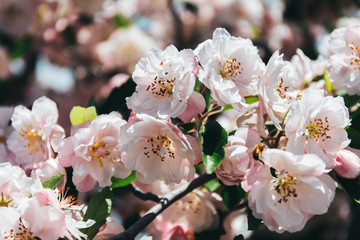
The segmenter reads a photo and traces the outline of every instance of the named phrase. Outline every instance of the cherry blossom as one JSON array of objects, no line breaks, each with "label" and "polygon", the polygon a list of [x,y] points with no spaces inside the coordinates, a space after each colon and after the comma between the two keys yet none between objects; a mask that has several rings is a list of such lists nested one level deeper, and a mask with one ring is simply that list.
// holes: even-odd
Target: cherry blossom
[{"label": "cherry blossom", "polygon": [[193,165],[201,160],[200,149],[199,145],[196,139],[189,135],[185,135],[176,127],[168,121],[160,120],[154,118],[148,115],[138,114],[129,120],[127,129],[121,133],[122,138],[121,140],[124,144],[123,150],[127,153],[124,161],[125,167],[131,170],[136,170],[136,175],[141,182],[145,183],[149,183],[158,179],[163,179],[167,183],[173,182],[178,183],[183,179],[189,181],[194,177],[195,169]]},{"label": "cherry blossom", "polygon": [[324,161],[314,154],[295,155],[287,151],[276,149],[268,149],[263,152],[262,157],[265,165],[260,165],[248,174],[247,181],[251,187],[249,193],[249,206],[252,210],[253,215],[258,218],[261,218],[269,229],[280,233],[286,231],[293,232],[300,231],[312,216],[326,213],[335,193],[335,182],[326,173],[325,165]]},{"label": "cherry blossom", "polygon": [[31,111],[24,106],[20,105],[15,107],[11,119],[12,125],[15,130],[11,134],[7,140],[8,148],[15,154],[16,158],[15,160],[17,164],[26,170],[35,168],[41,164],[41,163],[54,155],[53,151],[57,151],[59,145],[65,135],[64,130],[61,126],[57,124],[58,116],[58,111],[55,102],[45,97],[42,97],[34,101]]},{"label": "cherry blossom", "polygon": [[199,72],[199,79],[205,86],[211,90],[211,94],[213,98],[219,105],[223,106],[231,103],[236,110],[243,111],[246,105],[245,100],[245,96],[257,94],[257,87],[261,73],[264,69],[264,64],[259,56],[257,48],[252,44],[251,40],[231,36],[224,28],[217,28],[213,34],[213,38],[202,43],[194,50],[202,67]]},{"label": "cherry blossom", "polygon": [[345,90],[352,95],[356,94],[360,94],[360,30],[360,26],[352,26],[354,27],[340,28],[336,29],[331,33],[329,43],[332,53],[333,53],[330,59],[328,70],[329,72],[329,78],[332,82],[334,86],[337,90]]},{"label": "cherry blossom", "polygon": [[[127,103],[128,107],[137,113],[145,113],[155,117],[159,117],[165,119],[169,117],[177,117],[183,113],[189,105],[199,105],[199,109],[194,111],[191,115],[193,116],[203,111],[205,107],[205,99],[198,93],[193,91],[195,85],[195,81],[198,71],[198,63],[192,50],[186,49],[179,52],[174,45],[170,45],[163,51],[156,49],[152,49],[149,53],[148,57],[141,59],[136,66],[132,77],[137,85],[135,92],[131,97],[127,98]],[[186,121],[193,118],[185,116]]]},{"label": "cherry blossom", "polygon": [[339,97],[323,96],[323,91],[311,89],[304,92],[300,100],[294,102],[291,106],[288,114],[285,120],[285,133],[288,140],[286,149],[296,154],[311,153],[317,154],[320,157],[326,162],[327,168],[331,169],[335,163],[336,153],[346,147],[350,141],[347,136],[347,132],[344,128],[350,124],[348,109],[345,107],[343,98]]},{"label": "cherry blossom", "polygon": [[225,145],[225,157],[222,161],[220,165],[216,168],[215,172],[218,178],[226,185],[239,185],[243,179],[246,173],[255,165],[255,161],[252,157],[252,152],[255,146],[261,142],[260,135],[256,130],[252,129],[245,125],[241,127],[237,130],[233,136],[229,136],[227,145]]},{"label": "cherry blossom", "polygon": [[290,103],[295,100],[297,96],[300,91],[295,87],[298,85],[299,77],[295,67],[292,63],[283,60],[283,55],[279,55],[277,50],[272,56],[267,64],[266,69],[259,83],[259,95],[266,110],[266,111],[274,124],[278,129],[282,129],[280,125],[284,117],[290,106]]},{"label": "cherry blossom", "polygon": [[78,190],[82,192],[87,192],[95,187],[96,181],[102,187],[111,185],[111,176],[122,178],[126,177],[132,172],[124,167],[122,160],[122,145],[120,142],[120,130],[126,123],[119,113],[113,112],[107,115],[99,115],[89,125],[86,122],[74,130],[74,134],[63,141],[59,149],[59,162],[64,167],[72,166],[74,170],[73,175],[73,181]]},{"label": "cherry blossom", "polygon": [[360,159],[356,154],[351,151],[345,149],[339,151],[336,156],[336,161],[334,169],[339,176],[346,178],[355,178],[359,175],[360,169]]}]

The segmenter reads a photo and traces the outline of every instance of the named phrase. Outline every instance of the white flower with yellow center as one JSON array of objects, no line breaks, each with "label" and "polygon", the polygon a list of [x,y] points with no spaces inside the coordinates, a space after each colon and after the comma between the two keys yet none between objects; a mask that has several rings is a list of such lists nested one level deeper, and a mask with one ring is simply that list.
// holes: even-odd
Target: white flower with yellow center
[{"label": "white flower with yellow center", "polygon": [[350,124],[348,109],[345,107],[343,98],[340,97],[324,96],[322,91],[312,89],[308,89],[302,96],[301,100],[293,102],[291,106],[288,114],[285,120],[285,133],[288,139],[286,149],[296,154],[313,153],[322,158],[325,162],[328,169],[334,168],[336,157],[337,152],[347,146],[350,142],[347,136],[347,132],[344,128]]},{"label": "white flower with yellow center", "polygon": [[254,216],[263,219],[265,224],[269,229],[280,233],[286,231],[293,232],[300,231],[312,216],[326,213],[335,193],[335,183],[330,176],[326,174],[325,163],[319,157],[314,154],[295,155],[289,152],[277,149],[268,149],[263,152],[262,157],[264,165],[260,165],[249,173],[247,177],[247,184],[251,187],[249,193],[249,206],[252,210]]},{"label": "white flower with yellow center", "polygon": [[[132,96],[127,99],[127,104],[130,109],[137,113],[144,113],[155,117],[159,117],[165,119],[171,117],[177,117],[183,113],[186,109],[188,104],[195,105],[200,105],[200,112],[204,111],[205,103],[201,95],[193,91],[195,85],[195,81],[198,71],[198,63],[192,50],[186,49],[179,52],[174,45],[170,45],[163,51],[156,49],[152,49],[149,53],[148,57],[142,58],[138,63],[132,76],[134,81],[137,85],[136,90]],[[194,98],[198,101],[187,101]]]},{"label": "white flower with yellow center", "polygon": [[258,93],[258,86],[259,78],[265,66],[260,57],[257,49],[249,39],[244,39],[240,37],[232,37],[224,28],[218,28],[214,31],[212,40],[207,40],[199,45],[194,51],[197,56],[202,67],[199,72],[199,79],[205,86],[211,90],[211,94],[213,98],[219,105],[223,106],[228,104],[232,104],[234,108],[239,111],[243,111],[246,105],[244,96],[254,95]]},{"label": "white flower with yellow center", "polygon": [[332,82],[334,86],[337,90],[346,90],[349,94],[353,95],[355,94],[360,95],[360,26],[352,26],[354,27],[340,28],[336,29],[331,33],[329,43],[333,55],[331,55],[330,60],[328,71],[329,71],[329,78]]},{"label": "white flower with yellow center", "polygon": [[194,164],[201,160],[200,149],[199,145],[196,139],[188,135],[184,135],[181,130],[168,121],[159,120],[144,114],[139,114],[128,121],[128,128],[121,133],[121,140],[124,144],[123,150],[127,153],[124,161],[125,167],[131,170],[136,170],[136,174],[139,180],[143,183],[150,183],[156,180],[161,179],[168,183],[178,183],[184,179],[189,181],[194,177],[195,171]]},{"label": "white flower with yellow center", "polygon": [[20,105],[14,108],[14,112],[11,118],[12,125],[15,130],[8,138],[7,141],[8,148],[15,154],[16,158],[15,160],[17,164],[26,170],[38,167],[41,163],[54,155],[53,151],[56,151],[60,143],[65,135],[64,130],[61,126],[57,124],[58,114],[56,103],[46,97],[42,97],[34,101],[31,111],[24,106]]},{"label": "white flower with yellow center", "polygon": [[76,131],[73,136],[66,138],[62,143],[59,149],[59,162],[64,167],[73,167],[73,181],[78,190],[82,192],[86,192],[94,188],[97,181],[101,187],[110,186],[112,176],[123,178],[127,177],[132,172],[124,167],[122,160],[122,154],[120,140],[120,129],[127,123],[122,118],[120,114],[116,112],[109,113],[111,114],[97,116],[88,126],[84,126]]}]

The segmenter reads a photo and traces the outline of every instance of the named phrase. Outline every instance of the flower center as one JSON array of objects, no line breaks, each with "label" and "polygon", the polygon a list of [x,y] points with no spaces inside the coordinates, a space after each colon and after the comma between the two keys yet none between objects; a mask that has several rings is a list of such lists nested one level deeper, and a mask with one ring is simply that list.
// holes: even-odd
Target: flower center
[{"label": "flower center", "polygon": [[[114,149],[119,150],[117,147],[110,147],[112,148],[107,147],[107,144],[101,140],[89,146],[90,156],[91,154],[92,158],[97,159],[99,163],[99,167],[103,167],[103,160],[111,154],[111,153]],[[115,162],[118,159],[114,156],[109,159]]]},{"label": "flower center", "polygon": [[360,70],[360,44],[357,44],[355,47],[353,42],[349,42],[348,45],[352,50],[352,55],[350,64],[353,65],[355,70],[357,69]]},{"label": "flower center", "polygon": [[5,232],[3,232],[4,239],[19,240],[31,240],[35,239],[33,238],[31,233],[29,229],[25,227],[25,226],[22,222],[21,218],[19,218],[19,222],[17,230],[18,231],[14,231],[12,228],[9,233]]},{"label": "flower center", "polygon": [[223,64],[222,68],[220,70],[220,74],[223,78],[227,78],[240,75],[244,69],[241,67],[241,63],[235,58],[234,58],[230,60],[226,60]]},{"label": "flower center", "polygon": [[[32,155],[33,154],[39,151],[42,143],[42,132],[40,131],[38,131],[32,127],[32,123],[31,125],[30,123],[29,128],[23,129],[20,130],[19,135],[27,141],[27,145],[23,146],[29,148]],[[20,138],[16,139],[20,142]]]},{"label": "flower center", "polygon": [[296,185],[297,181],[296,179],[287,173],[281,173],[277,175],[277,178],[273,181],[274,185],[273,186],[276,191],[280,196],[279,200],[277,202],[281,204],[283,202],[285,202],[286,203],[290,197],[297,197],[296,189],[295,189],[294,185]]},{"label": "flower center", "polygon": [[[181,211],[186,212],[191,212],[196,214],[200,211],[202,203],[202,202],[198,196],[194,193],[193,192],[189,193],[189,198],[185,198],[176,202],[175,204],[179,210],[181,209]],[[185,214],[180,212],[180,215],[182,215]]]},{"label": "flower center", "polygon": [[149,159],[151,154],[154,157],[159,157],[163,162],[167,156],[174,159],[175,159],[175,154],[172,147],[172,142],[166,135],[162,135],[155,138],[150,138],[146,140],[148,145],[144,147],[144,155],[148,157]]},{"label": "flower center", "polygon": [[320,140],[324,141],[327,139],[331,139],[331,136],[328,136],[327,133],[330,129],[329,127],[330,127],[327,117],[326,116],[324,120],[323,120],[319,118],[316,118],[312,121],[310,121],[309,125],[306,126],[307,132],[308,130],[308,134],[306,137],[307,141],[309,139],[312,139],[316,141]]},{"label": "flower center", "polygon": [[[165,77],[156,76],[151,84],[147,86],[147,91],[149,91],[153,94],[160,96],[171,96],[173,92],[173,88],[175,84],[176,80],[176,77],[172,78],[167,76],[169,73],[170,72],[165,72]],[[165,64],[162,62],[161,61],[160,66],[162,66]],[[171,67],[171,64],[169,64],[169,67]]]},{"label": "flower center", "polygon": [[12,199],[7,199],[5,198],[3,193],[1,193],[0,203],[0,207],[9,207],[9,204],[14,200]]},{"label": "flower center", "polygon": [[78,210],[79,205],[78,202],[75,197],[71,195],[67,195],[69,187],[68,187],[65,192],[64,189],[56,188],[55,191],[58,197],[57,197],[59,204],[60,208],[64,210]]},{"label": "flower center", "polygon": [[[286,93],[287,92],[289,87],[288,86],[284,86],[284,80],[285,79],[281,78],[280,83],[279,83],[275,86],[277,87],[276,90],[277,94],[278,92],[279,97],[283,99],[287,98]],[[288,96],[289,100],[292,100],[292,97],[290,96]]]}]

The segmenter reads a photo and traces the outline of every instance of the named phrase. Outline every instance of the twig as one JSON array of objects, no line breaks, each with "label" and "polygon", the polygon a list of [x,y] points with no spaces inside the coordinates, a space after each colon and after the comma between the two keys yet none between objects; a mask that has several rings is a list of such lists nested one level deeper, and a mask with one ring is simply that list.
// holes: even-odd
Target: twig
[{"label": "twig", "polygon": [[166,195],[162,198],[160,202],[148,211],[145,215],[129,228],[125,231],[119,234],[107,239],[110,240],[131,240],[135,238],[137,234],[138,234],[148,225],[161,213],[167,208],[175,202],[180,199],[193,190],[201,186],[212,179],[216,178],[215,172],[211,174],[204,174],[200,176],[191,182],[183,186],[182,186]]},{"label": "twig", "polygon": [[135,189],[131,184],[127,186],[129,187],[128,188],[134,195],[135,196],[142,200],[146,201],[149,200],[154,202],[159,203],[161,199],[156,195],[150,192],[146,193],[144,193]]}]

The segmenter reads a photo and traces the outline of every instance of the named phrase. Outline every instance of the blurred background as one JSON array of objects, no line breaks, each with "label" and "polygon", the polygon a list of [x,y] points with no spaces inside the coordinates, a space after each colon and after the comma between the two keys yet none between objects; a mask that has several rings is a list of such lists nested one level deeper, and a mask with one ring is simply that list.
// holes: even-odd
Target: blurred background
[{"label": "blurred background", "polygon": [[[194,49],[198,44],[211,37],[215,28],[224,27],[233,35],[251,39],[259,49],[261,56],[266,63],[274,51],[279,50],[284,53],[285,59],[290,59],[299,47],[311,60],[326,55],[330,47],[327,43],[330,32],[335,28],[360,24],[360,1],[353,0],[186,0],[40,0],[0,0],[0,105],[10,106],[20,104],[30,107],[35,99],[45,95],[57,102],[60,116],[59,122],[69,134],[70,128],[69,113],[72,107],[77,105],[86,106],[92,101],[101,102],[107,99],[113,88],[121,86],[130,78],[135,65],[141,57],[146,56],[149,49],[156,47],[162,49],[173,43],[180,50],[186,48]],[[271,233],[263,226],[249,238],[254,239],[360,239],[360,207],[339,189],[337,195],[328,213],[310,220],[303,232],[296,234],[280,234]]]}]

